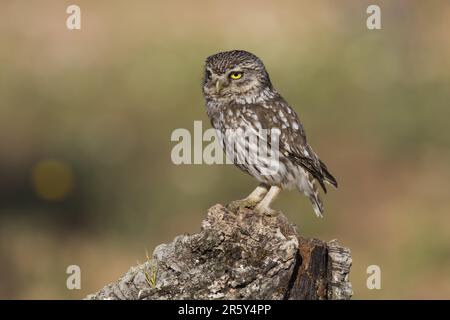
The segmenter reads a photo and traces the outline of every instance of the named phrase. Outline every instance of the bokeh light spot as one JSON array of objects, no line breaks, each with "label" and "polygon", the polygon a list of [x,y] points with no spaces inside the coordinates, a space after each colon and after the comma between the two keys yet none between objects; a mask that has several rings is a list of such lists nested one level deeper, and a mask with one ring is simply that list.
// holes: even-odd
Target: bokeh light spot
[{"label": "bokeh light spot", "polygon": [[44,160],[37,163],[32,170],[32,183],[35,193],[41,198],[48,201],[62,201],[68,196],[73,188],[74,182],[74,176],[73,171],[69,165],[63,162],[56,160]]}]

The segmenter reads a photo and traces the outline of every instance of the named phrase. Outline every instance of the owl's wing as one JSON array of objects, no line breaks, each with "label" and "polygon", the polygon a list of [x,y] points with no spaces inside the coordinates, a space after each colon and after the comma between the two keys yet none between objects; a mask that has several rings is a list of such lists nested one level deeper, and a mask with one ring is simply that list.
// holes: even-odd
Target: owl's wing
[{"label": "owl's wing", "polygon": [[[293,162],[296,163],[309,172],[319,183],[325,192],[327,191],[324,182],[327,182],[337,187],[337,182],[334,177],[330,174],[326,166],[318,157],[307,142],[305,133],[302,125],[295,111],[280,97],[261,104],[249,104],[244,107],[240,106],[235,106],[234,114],[239,113],[240,122],[248,128],[254,128],[255,134],[258,134],[258,129],[279,130],[279,148],[281,152]],[[265,136],[261,135],[257,137],[267,143],[267,147],[270,148],[272,143],[270,134]]]}]

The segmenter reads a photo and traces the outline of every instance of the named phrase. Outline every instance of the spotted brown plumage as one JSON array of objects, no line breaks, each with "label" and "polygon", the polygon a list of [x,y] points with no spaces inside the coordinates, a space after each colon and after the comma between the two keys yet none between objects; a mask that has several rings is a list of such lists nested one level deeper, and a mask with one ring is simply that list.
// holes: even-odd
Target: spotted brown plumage
[{"label": "spotted brown plumage", "polygon": [[[305,132],[297,114],[274,88],[262,61],[254,55],[246,51],[234,50],[213,55],[206,59],[203,89],[207,110],[212,126],[216,129],[217,137],[228,156],[232,155],[233,163],[245,172],[251,175],[260,182],[260,186],[245,199],[237,202],[238,205],[255,206],[257,210],[270,214],[274,212],[269,206],[281,189],[297,189],[305,194],[310,200],[316,214],[322,217],[323,207],[317,184],[326,192],[325,182],[337,187],[337,182],[307,142]],[[265,145],[268,152],[261,152],[260,145]]]}]

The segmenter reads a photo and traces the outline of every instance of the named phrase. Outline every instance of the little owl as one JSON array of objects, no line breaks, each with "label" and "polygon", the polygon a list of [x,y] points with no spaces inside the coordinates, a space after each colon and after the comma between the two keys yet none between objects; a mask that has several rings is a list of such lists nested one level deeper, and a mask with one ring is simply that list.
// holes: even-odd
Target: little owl
[{"label": "little owl", "polygon": [[[296,113],[288,104],[272,85],[268,74],[262,61],[255,55],[246,51],[235,50],[213,54],[206,59],[203,86],[203,92],[206,102],[207,113],[215,130],[218,139],[227,156],[233,155],[233,163],[259,181],[260,185],[245,199],[236,201],[231,204],[232,208],[246,207],[253,208],[258,212],[271,215],[277,213],[269,206],[282,189],[297,189],[305,194],[309,199],[317,216],[322,216],[323,207],[319,194],[318,183],[326,193],[325,182],[337,187],[337,182],[307,142],[304,130]],[[275,164],[276,170],[266,170]],[[265,144],[264,153],[261,148]]]}]

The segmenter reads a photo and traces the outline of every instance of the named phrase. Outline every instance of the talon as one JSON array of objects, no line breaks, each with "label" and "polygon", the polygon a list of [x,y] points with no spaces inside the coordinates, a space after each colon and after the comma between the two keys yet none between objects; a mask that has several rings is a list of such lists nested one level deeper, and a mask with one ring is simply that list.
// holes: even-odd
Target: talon
[{"label": "talon", "polygon": [[247,208],[252,209],[256,206],[261,202],[268,191],[268,186],[264,184],[260,184],[251,194],[244,199],[233,201],[225,207],[230,210],[236,213],[239,209],[243,208]]},{"label": "talon", "polygon": [[281,212],[277,210],[272,209],[267,207],[264,207],[256,206],[254,210],[256,213],[272,217],[278,216]]},{"label": "talon", "polygon": [[228,209],[234,212],[236,212],[240,209],[245,208],[253,209],[259,202],[255,200],[251,199],[241,199],[243,200],[239,200],[233,201],[226,206],[227,208]]}]

